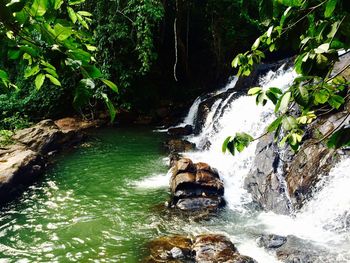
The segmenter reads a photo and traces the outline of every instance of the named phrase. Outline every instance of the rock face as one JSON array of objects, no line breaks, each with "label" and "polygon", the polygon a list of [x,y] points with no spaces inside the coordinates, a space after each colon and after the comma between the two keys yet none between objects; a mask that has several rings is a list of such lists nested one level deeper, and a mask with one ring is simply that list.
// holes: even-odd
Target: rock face
[{"label": "rock face", "polygon": [[343,263],[347,262],[339,259],[336,254],[332,253],[324,248],[319,247],[308,241],[298,238],[294,236],[289,236],[285,237],[276,235],[263,235],[257,239],[257,244],[261,247],[263,247],[271,252],[274,252],[279,260],[286,263],[331,263],[336,262]]},{"label": "rock face", "polygon": [[[324,176],[328,174],[330,170],[337,162],[339,156],[345,154],[349,155],[349,152],[341,151],[337,151],[327,148],[323,139],[341,124],[346,125],[350,125],[350,118],[348,114],[350,111],[350,103],[349,99],[339,112],[333,112],[321,117],[314,123],[307,128],[305,138],[297,154],[292,153],[291,151],[279,150],[273,140],[272,136],[264,136],[259,142],[256,151],[256,156],[251,169],[245,180],[245,187],[252,195],[253,199],[262,209],[281,214],[288,214],[291,209],[299,209],[310,197],[317,182]],[[335,65],[333,74],[341,71],[350,61],[350,53],[341,58]],[[341,74],[348,80],[350,79],[350,70],[348,69]]]},{"label": "rock face", "polygon": [[[290,203],[285,192],[286,192],[284,181],[285,179],[279,176],[279,166],[283,165],[282,162],[278,147],[274,142],[273,135],[271,134],[261,138],[257,146],[255,156],[254,163],[250,171],[245,180],[245,187],[252,196],[253,200],[264,210],[271,211],[281,214],[288,214],[290,210]],[[287,159],[287,154],[283,157]]]},{"label": "rock face", "polygon": [[13,137],[15,144],[0,149],[0,197],[2,201],[10,200],[17,193],[21,191],[25,186],[34,181],[46,166],[47,158],[54,152],[61,149],[65,146],[73,144],[82,139],[82,134],[77,132],[88,127],[88,123],[84,122],[78,123],[78,120],[73,126],[73,118],[68,118],[56,122],[63,128],[58,127],[52,120],[44,120],[32,127],[18,131]]},{"label": "rock face", "polygon": [[187,237],[179,236],[162,237],[151,241],[149,246],[150,254],[146,261],[150,263],[161,262],[175,262],[208,263],[225,263],[223,262],[232,263],[257,263],[254,259],[246,256],[240,255],[233,243],[226,237],[222,235],[201,235],[192,239]]},{"label": "rock face", "polygon": [[217,171],[205,163],[200,163],[194,164],[189,158],[183,158],[174,162],[174,166],[172,168],[172,176],[170,181],[171,199],[170,206],[186,211],[193,211],[207,209],[211,210],[219,208],[225,204],[223,197],[224,193],[224,188],[223,183],[220,179]]},{"label": "rock face", "polygon": [[262,209],[281,214],[288,214],[291,209],[299,209],[312,193],[317,182],[324,176],[328,174],[331,169],[336,163],[340,155],[350,153],[330,149],[320,140],[341,123],[349,123],[350,119],[348,116],[350,102],[343,111],[325,116],[308,128],[308,137],[301,146],[299,151],[295,154],[288,150],[279,150],[273,140],[273,136],[264,136],[259,142],[256,151],[256,155],[251,169],[245,180],[245,187],[252,195],[253,199]]}]

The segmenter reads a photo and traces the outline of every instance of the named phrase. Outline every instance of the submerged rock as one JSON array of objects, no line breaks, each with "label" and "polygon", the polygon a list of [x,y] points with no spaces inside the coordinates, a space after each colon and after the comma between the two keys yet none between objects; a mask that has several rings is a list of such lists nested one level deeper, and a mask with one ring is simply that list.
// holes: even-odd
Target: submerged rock
[{"label": "submerged rock", "polygon": [[209,234],[207,235],[201,235],[192,239],[184,236],[174,236],[158,238],[150,242],[149,246],[150,254],[146,261],[150,263],[157,262],[180,262],[203,263],[225,263],[223,262],[232,263],[256,263],[255,260],[247,256],[240,255],[238,251],[234,245],[227,237],[222,235]]},{"label": "submerged rock", "polygon": [[223,183],[220,179],[217,171],[205,163],[200,163],[194,164],[189,158],[183,158],[173,163],[175,165],[171,168],[172,172],[170,183],[170,188],[172,196],[172,199],[170,203],[172,207],[175,207],[181,210],[192,211],[206,209],[212,210],[223,206],[225,202],[223,197],[224,193],[224,188]]}]

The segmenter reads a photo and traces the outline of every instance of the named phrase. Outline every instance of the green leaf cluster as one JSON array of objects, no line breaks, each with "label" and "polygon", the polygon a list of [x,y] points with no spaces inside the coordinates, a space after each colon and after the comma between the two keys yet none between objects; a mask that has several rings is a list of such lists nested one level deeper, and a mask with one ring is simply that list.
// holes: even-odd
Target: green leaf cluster
[{"label": "green leaf cluster", "polygon": [[[85,0],[38,0],[30,1],[20,0],[18,1],[2,1],[0,5],[0,36],[2,44],[2,49],[1,53],[3,60],[13,61],[24,66],[24,78],[33,81],[33,85],[38,90],[42,88],[46,83],[60,87],[62,86],[62,75],[68,72],[77,79],[89,79],[101,87],[93,90],[90,94],[89,99],[96,99],[100,98],[104,87],[109,87],[113,93],[118,92],[117,86],[112,82],[106,79],[97,65],[95,57],[96,48],[93,34],[89,29],[92,22],[92,14],[86,11],[80,9]],[[17,87],[16,83],[12,84],[11,76],[5,68],[0,71],[0,84],[7,88]],[[115,114],[111,112],[111,121],[113,121]],[[106,103],[107,109],[111,108],[108,102]],[[78,91],[74,87],[72,91]],[[80,108],[86,105],[80,104]],[[89,100],[84,100],[87,104]],[[83,87],[87,89],[90,87]]]},{"label": "green leaf cluster", "polygon": [[[252,71],[254,64],[261,61],[252,59],[258,48],[263,53],[272,52],[289,42],[293,43],[297,55],[295,59],[295,70],[299,75],[288,89],[284,91],[274,87],[267,89],[256,87],[250,89],[247,95],[256,96],[256,103],[264,105],[270,100],[275,106],[276,119],[271,123],[267,130],[269,132],[275,132],[275,139],[280,141],[282,146],[287,142],[296,151],[302,142],[304,126],[313,122],[320,115],[341,109],[349,95],[349,81],[341,75],[332,76],[333,66],[339,59],[339,49],[350,49],[350,6],[347,1],[335,0],[318,1],[314,0],[307,1],[297,0],[260,0],[261,21],[266,27],[266,31],[254,43],[249,51],[236,55],[231,66],[239,68],[238,75],[247,75]],[[331,135],[328,146],[337,148],[349,144],[348,128],[343,128]],[[279,134],[283,135],[281,140]]]}]

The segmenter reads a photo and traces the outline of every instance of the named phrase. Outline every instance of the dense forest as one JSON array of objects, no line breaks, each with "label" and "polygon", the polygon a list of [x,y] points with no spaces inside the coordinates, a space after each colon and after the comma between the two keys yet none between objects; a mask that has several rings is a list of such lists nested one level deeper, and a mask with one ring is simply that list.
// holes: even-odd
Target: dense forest
[{"label": "dense forest", "polygon": [[[150,117],[153,122],[159,122],[165,117],[164,108],[180,115],[195,97],[225,83],[228,77],[238,72],[231,68],[231,60],[238,55],[232,62],[233,67],[239,66],[238,75],[248,76],[256,63],[273,61],[299,54],[296,60],[296,70],[302,77],[296,81],[294,90],[281,96],[281,90],[271,89],[266,94],[257,89],[251,91],[252,95],[258,94],[258,101],[264,104],[270,98],[274,103],[287,101],[289,96],[303,108],[302,124],[313,120],[314,107],[329,102],[330,106],[337,109],[344,103],[345,89],[340,90],[332,86],[326,78],[338,58],[336,51],[348,47],[348,3],[344,1],[222,1],[145,1],[141,3],[137,1],[37,1],[2,2],[1,10],[1,88],[1,133],[6,137],[7,131],[21,128],[45,118],[56,118],[77,114],[87,118],[94,118],[107,107],[114,122],[116,112],[120,113],[116,120],[123,121],[123,115],[128,123],[140,115]],[[300,142],[301,130],[294,125],[287,140]],[[279,117],[270,130],[276,130],[283,119],[296,124],[295,119]],[[237,139],[245,141],[253,138],[243,136]],[[244,53],[253,42],[252,51]],[[342,82],[336,77],[334,86]],[[288,105],[283,103],[282,113]],[[311,92],[308,87],[318,92]]]},{"label": "dense forest", "polygon": [[278,263],[304,262],[343,263],[350,262],[350,176],[350,0],[344,0],[19,0],[0,0],[0,262],[187,262]]}]

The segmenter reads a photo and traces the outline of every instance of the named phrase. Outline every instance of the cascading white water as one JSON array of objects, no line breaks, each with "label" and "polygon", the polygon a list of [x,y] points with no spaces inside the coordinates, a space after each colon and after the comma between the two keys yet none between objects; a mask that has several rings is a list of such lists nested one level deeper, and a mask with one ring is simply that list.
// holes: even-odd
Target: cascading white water
[{"label": "cascading white water", "polygon": [[[205,161],[218,169],[225,184],[225,194],[228,205],[232,210],[245,211],[245,205],[251,201],[250,196],[243,188],[243,182],[245,177],[248,173],[255,155],[255,150],[257,142],[253,142],[247,149],[233,157],[221,153],[221,147],[223,142],[227,136],[233,135],[237,132],[245,132],[250,134],[254,137],[257,137],[264,133],[264,130],[272,120],[273,114],[273,106],[271,102],[264,106],[256,106],[255,98],[250,96],[242,96],[232,101],[228,99],[224,100],[225,104],[219,107],[214,103],[208,116],[211,120],[214,115],[219,116],[213,121],[207,121],[201,132],[198,136],[187,138],[201,147],[207,140],[211,144],[208,150],[195,152],[186,154],[195,161]],[[264,89],[271,87],[287,88],[297,74],[292,69],[286,70],[282,67],[275,72],[270,71],[259,81],[259,85]],[[218,109],[223,112],[217,112]]]},{"label": "cascading white water", "polygon": [[[203,99],[200,95],[199,97],[196,98],[189,110],[187,115],[183,121],[183,122],[176,126],[176,127],[187,126],[185,125],[190,125],[194,126],[198,112],[199,106]],[[229,80],[228,84],[222,88],[208,95],[214,96],[221,93],[225,92],[230,89],[234,88],[234,87],[236,84],[238,79],[237,77],[233,77],[233,78]]]},{"label": "cascading white water", "polygon": [[189,111],[183,122],[177,126],[194,125],[195,119],[197,115],[199,106],[202,101],[201,97],[197,97],[196,99],[189,110]]},{"label": "cascading white water", "polygon": [[[255,241],[256,235],[263,233],[270,233],[284,235],[292,235],[312,241],[339,254],[335,262],[350,262],[350,204],[350,197],[348,188],[350,184],[350,177],[348,173],[350,169],[350,158],[342,160],[321,183],[323,187],[322,190],[316,193],[311,201],[300,211],[294,216],[285,216],[262,212],[256,216],[250,207],[251,197],[243,188],[245,178],[251,168],[255,153],[257,142],[253,142],[248,148],[232,157],[228,154],[221,153],[221,146],[227,136],[233,135],[237,132],[246,132],[255,137],[261,136],[273,119],[273,105],[269,103],[263,107],[256,105],[254,97],[246,96],[241,96],[233,100],[235,93],[234,89],[227,97],[220,96],[212,105],[200,134],[196,136],[185,138],[194,143],[202,150],[183,154],[189,157],[195,162],[199,161],[208,163],[218,169],[225,186],[225,197],[230,213],[229,219],[225,218],[219,219],[218,224],[196,225],[188,224],[181,229],[187,233],[198,234],[209,232],[222,233],[228,235],[242,253],[253,257],[261,263],[267,263],[278,262],[275,257],[256,245]],[[282,67],[275,72],[271,71],[259,80],[259,85],[264,89],[271,87],[287,88],[292,82],[296,75],[292,68],[285,71]],[[206,98],[214,96],[234,87],[237,80],[233,79],[227,86],[215,93],[202,97],[197,98],[183,124],[194,124],[200,103]],[[160,184],[165,187],[171,174],[169,173],[156,183],[147,177],[146,182],[141,183],[141,187],[153,187]],[[231,218],[235,215],[239,215],[237,220]]]},{"label": "cascading white water", "polygon": [[295,235],[302,238],[310,240],[337,250],[337,252],[350,261],[350,195],[349,193],[350,179],[349,173],[350,169],[350,157],[345,157],[330,171],[329,175],[324,177],[316,188],[321,190],[315,193],[311,200],[293,217],[278,215],[271,213],[262,213],[259,217],[259,221],[263,223],[267,231],[282,235]]}]

